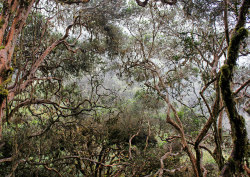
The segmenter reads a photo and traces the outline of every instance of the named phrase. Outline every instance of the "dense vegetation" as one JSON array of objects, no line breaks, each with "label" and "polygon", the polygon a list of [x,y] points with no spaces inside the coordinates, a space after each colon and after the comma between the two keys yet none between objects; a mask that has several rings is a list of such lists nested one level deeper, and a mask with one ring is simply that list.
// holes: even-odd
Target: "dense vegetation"
[{"label": "dense vegetation", "polygon": [[249,94],[249,40],[248,33],[250,0],[226,0],[222,1],[206,0],[144,0],[122,0],[118,1],[106,0],[5,0],[0,2],[0,156],[0,176],[91,176],[95,177],[110,176],[175,176],[192,177],[221,176],[225,177],[250,175],[249,162],[249,139],[247,128],[250,111]]}]

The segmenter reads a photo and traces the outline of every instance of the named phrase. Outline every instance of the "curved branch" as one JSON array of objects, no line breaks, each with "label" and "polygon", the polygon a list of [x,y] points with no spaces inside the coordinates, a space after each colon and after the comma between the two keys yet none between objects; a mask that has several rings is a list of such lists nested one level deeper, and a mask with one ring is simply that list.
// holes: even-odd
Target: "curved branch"
[{"label": "curved branch", "polygon": [[137,0],[136,1],[136,3],[140,6],[145,7],[148,3],[149,0],[146,0],[142,2],[143,1]]},{"label": "curved branch", "polygon": [[177,2],[177,0],[170,0],[172,1],[166,0],[161,0],[161,2],[169,5],[175,5]]},{"label": "curved branch", "polygon": [[[17,111],[18,111],[19,108],[29,105],[34,104],[47,104],[52,105],[58,108],[65,109],[74,111],[76,110],[82,105],[86,102],[90,104],[91,105],[92,105],[91,101],[86,99],[79,103],[77,106],[73,107],[68,107],[62,106],[55,102],[49,101],[51,100],[41,99],[28,99],[30,100],[26,100],[20,103],[19,105],[15,106],[15,108],[11,110],[10,115],[9,113],[8,117],[11,118],[13,114]],[[80,113],[85,110],[88,111],[92,109],[92,108],[88,109],[81,109],[81,111],[73,114],[71,115],[77,115],[75,114]]]},{"label": "curved branch", "polygon": [[83,3],[87,3],[91,0],[59,0],[60,3],[69,4],[67,5],[78,4],[76,5]]},{"label": "curved branch", "polygon": [[243,89],[247,86],[248,86],[250,82],[250,78],[249,80],[242,84],[234,93],[234,95],[236,95]]}]

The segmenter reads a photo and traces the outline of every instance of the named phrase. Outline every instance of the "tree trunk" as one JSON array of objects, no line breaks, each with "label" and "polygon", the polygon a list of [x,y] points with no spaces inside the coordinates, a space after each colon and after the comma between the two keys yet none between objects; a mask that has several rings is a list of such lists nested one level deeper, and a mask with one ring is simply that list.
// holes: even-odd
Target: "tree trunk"
[{"label": "tree trunk", "polygon": [[221,176],[226,177],[231,176],[238,175],[243,172],[244,158],[246,154],[247,150],[247,145],[248,141],[247,136],[246,126],[244,118],[239,114],[236,108],[236,104],[233,93],[230,86],[233,76],[233,72],[238,56],[241,41],[247,37],[248,33],[247,29],[244,28],[250,2],[249,0],[244,0],[241,5],[240,12],[236,26],[230,40],[230,44],[229,44],[226,64],[223,65],[221,69],[220,85],[223,101],[226,108],[231,127],[233,143],[233,149],[230,156],[228,162],[224,166],[221,172]]},{"label": "tree trunk", "polygon": [[0,17],[0,141],[2,138],[2,121],[3,115],[4,103],[5,97],[6,99],[8,95],[8,91],[6,88],[7,84],[11,81],[11,77],[10,75],[12,70],[11,66],[11,62],[14,51],[16,44],[17,39],[24,25],[33,5],[35,0],[29,0],[31,1],[26,0],[22,1],[18,0],[5,0],[3,3],[2,11]]}]

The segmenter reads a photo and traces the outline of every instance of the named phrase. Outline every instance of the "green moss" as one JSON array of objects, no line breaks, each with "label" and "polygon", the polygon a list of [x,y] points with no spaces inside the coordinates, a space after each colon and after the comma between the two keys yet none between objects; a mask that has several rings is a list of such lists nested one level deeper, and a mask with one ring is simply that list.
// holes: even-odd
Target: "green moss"
[{"label": "green moss", "polygon": [[5,88],[6,85],[11,82],[12,76],[12,74],[14,70],[11,66],[8,70],[4,71],[3,78],[4,80],[0,86],[0,103],[1,105],[3,101],[8,95],[8,90],[6,89]]},{"label": "green moss", "polygon": [[5,48],[5,46],[0,46],[0,50]]},{"label": "green moss", "polygon": [[11,77],[8,77],[2,84],[2,85],[6,85],[11,82]]},{"label": "green moss", "polygon": [[229,79],[231,73],[230,68],[230,66],[228,64],[224,64],[221,68],[221,74],[222,72],[221,76],[224,77],[226,78],[224,79]]},{"label": "green moss", "polygon": [[248,35],[248,31],[244,28],[241,28],[235,32],[232,36],[229,46],[228,51],[228,58],[226,64],[224,64],[221,68],[221,75],[219,84],[220,86],[223,99],[224,103],[227,108],[227,112],[231,127],[232,132],[232,136],[234,147],[234,152],[228,160],[227,164],[233,173],[237,173],[242,171],[240,164],[242,164],[244,158],[247,151],[246,144],[247,146],[247,133],[246,129],[245,120],[242,116],[239,115],[237,110],[236,108],[236,104],[234,98],[233,93],[230,86],[232,78],[233,78],[233,72],[238,56],[241,41]]},{"label": "green moss", "polygon": [[3,76],[4,81],[3,82],[1,85],[3,86],[6,85],[11,82],[12,76],[14,70],[15,69],[11,67],[2,74]]},{"label": "green moss", "polygon": [[241,38],[244,38],[248,36],[248,30],[245,28],[243,27],[238,30],[237,31],[237,32]]},{"label": "green moss", "polygon": [[8,90],[1,87],[0,88],[0,95],[5,97],[8,96]]},{"label": "green moss", "polygon": [[16,67],[16,60],[17,52],[20,50],[19,47],[16,46],[14,50],[12,61],[12,66]]},{"label": "green moss", "polygon": [[235,32],[234,33],[231,38],[228,50],[228,60],[227,65],[228,63],[230,67],[233,67],[236,63],[236,61],[238,57],[238,53],[240,45],[240,41],[241,41],[248,36],[248,30],[243,27],[239,29]]},{"label": "green moss", "polygon": [[11,67],[9,68],[9,72],[13,73],[14,69],[15,68]]},{"label": "green moss", "polygon": [[4,19],[0,21],[0,28],[2,28],[3,24],[4,26],[5,20]]},{"label": "green moss", "polygon": [[8,95],[8,90],[3,88],[4,87],[0,86],[0,103],[1,105],[3,101]]},{"label": "green moss", "polygon": [[229,65],[226,64],[222,66],[221,69],[221,75],[219,83],[221,90],[222,94],[223,94],[225,99],[227,100],[229,99],[231,100],[230,82],[229,82],[231,75],[231,71]]}]

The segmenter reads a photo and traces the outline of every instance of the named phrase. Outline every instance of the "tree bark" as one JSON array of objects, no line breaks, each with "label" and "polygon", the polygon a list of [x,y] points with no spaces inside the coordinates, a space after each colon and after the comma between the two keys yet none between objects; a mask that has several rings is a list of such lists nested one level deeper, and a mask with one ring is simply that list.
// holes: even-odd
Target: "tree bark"
[{"label": "tree bark", "polygon": [[[10,73],[13,69],[11,67],[11,62],[13,54],[17,39],[24,25],[33,5],[35,0],[27,1],[11,0],[7,0],[3,2],[3,5],[2,12],[0,16],[0,142],[2,138],[2,126],[3,110],[5,101],[3,101],[7,98],[8,94],[8,90],[6,88],[7,84],[11,81]],[[6,30],[8,26],[10,26],[10,30]]]},{"label": "tree bark", "polygon": [[233,149],[227,163],[224,166],[221,172],[221,176],[225,177],[230,176],[238,175],[244,172],[243,166],[244,164],[244,160],[247,150],[247,146],[248,142],[247,135],[245,120],[238,112],[236,108],[236,103],[234,99],[234,95],[232,91],[230,86],[232,81],[234,69],[238,56],[241,41],[245,39],[248,34],[248,30],[244,28],[249,7],[250,1],[248,0],[243,0],[241,5],[240,12],[236,26],[231,37],[228,49],[227,58],[226,63],[222,66],[221,70],[220,85],[223,101],[226,108],[227,114],[230,122],[232,134],[233,144]]}]

